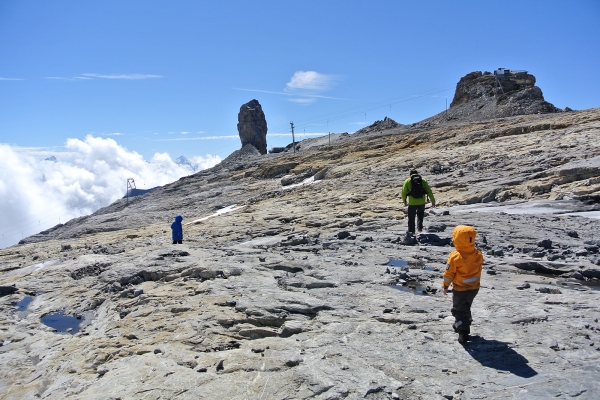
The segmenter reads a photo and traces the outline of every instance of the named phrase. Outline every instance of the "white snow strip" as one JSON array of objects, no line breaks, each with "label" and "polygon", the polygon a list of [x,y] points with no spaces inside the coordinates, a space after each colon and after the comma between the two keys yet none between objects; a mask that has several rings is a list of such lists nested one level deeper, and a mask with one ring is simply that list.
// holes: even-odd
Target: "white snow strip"
[{"label": "white snow strip", "polygon": [[275,245],[280,242],[287,239],[287,237],[283,236],[272,236],[270,237],[260,238],[241,243],[240,246],[245,246],[249,247],[258,246],[271,246]]},{"label": "white snow strip", "polygon": [[564,215],[580,216],[584,217],[600,219],[600,211],[590,211],[586,212],[579,212],[563,214]]},{"label": "white snow strip", "polygon": [[314,176],[312,176],[308,178],[299,183],[290,185],[281,188],[284,190],[292,189],[293,188],[308,185],[314,184],[320,182],[321,182],[321,180],[315,181]]},{"label": "white snow strip", "polygon": [[498,213],[503,212],[509,214],[532,215],[557,215],[566,215],[581,216],[591,218],[600,218],[600,211],[577,211],[582,208],[580,203],[573,201],[564,201],[566,202],[547,200],[538,200],[534,201],[515,201],[508,203],[499,203],[493,202],[481,204],[476,204],[450,207],[449,210],[457,213],[480,212]]},{"label": "white snow strip", "polygon": [[210,215],[190,222],[185,224],[185,225],[189,225],[198,223],[209,219],[210,218],[218,216],[222,214],[228,213],[245,207],[246,206],[237,206],[237,208],[235,204],[223,208],[218,210],[218,211],[213,214]]},{"label": "white snow strip", "polygon": [[50,260],[44,262],[24,267],[14,270],[8,272],[2,275],[2,277],[8,277],[18,275],[28,275],[44,268],[60,263],[60,260]]}]

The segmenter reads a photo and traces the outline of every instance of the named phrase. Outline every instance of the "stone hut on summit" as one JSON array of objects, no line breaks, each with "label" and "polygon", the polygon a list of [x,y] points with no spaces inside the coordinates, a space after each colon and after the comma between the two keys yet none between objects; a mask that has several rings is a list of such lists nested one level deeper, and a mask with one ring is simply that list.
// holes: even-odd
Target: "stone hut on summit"
[{"label": "stone hut on summit", "polygon": [[256,148],[261,154],[267,154],[267,144],[266,140],[267,130],[267,124],[265,115],[259,102],[255,98],[247,103],[241,106],[238,116],[238,122],[237,126],[242,146],[243,147],[248,144],[250,144]]}]

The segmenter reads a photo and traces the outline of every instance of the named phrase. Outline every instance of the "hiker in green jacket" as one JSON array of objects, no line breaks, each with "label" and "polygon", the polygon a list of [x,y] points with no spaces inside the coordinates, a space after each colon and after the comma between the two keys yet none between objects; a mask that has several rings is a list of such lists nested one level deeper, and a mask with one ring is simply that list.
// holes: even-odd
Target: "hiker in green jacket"
[{"label": "hiker in green jacket", "polygon": [[418,174],[417,170],[410,170],[410,178],[405,180],[402,189],[402,198],[404,205],[408,205],[408,232],[415,234],[415,215],[417,218],[417,228],[419,233],[421,233],[423,229],[423,224],[425,205],[427,201],[426,195],[431,202],[433,207],[435,207],[435,199],[431,189],[427,181]]}]

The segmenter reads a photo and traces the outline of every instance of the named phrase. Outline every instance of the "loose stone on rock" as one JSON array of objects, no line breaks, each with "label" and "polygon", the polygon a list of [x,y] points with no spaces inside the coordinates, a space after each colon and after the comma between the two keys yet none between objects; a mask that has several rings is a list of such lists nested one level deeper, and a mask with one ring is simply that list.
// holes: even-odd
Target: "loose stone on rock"
[{"label": "loose stone on rock", "polygon": [[297,357],[295,357],[290,359],[285,362],[285,365],[291,368],[292,367],[298,366],[303,360],[304,359]]},{"label": "loose stone on rock", "polygon": [[347,231],[341,231],[337,233],[337,238],[341,240],[349,237],[352,235]]}]

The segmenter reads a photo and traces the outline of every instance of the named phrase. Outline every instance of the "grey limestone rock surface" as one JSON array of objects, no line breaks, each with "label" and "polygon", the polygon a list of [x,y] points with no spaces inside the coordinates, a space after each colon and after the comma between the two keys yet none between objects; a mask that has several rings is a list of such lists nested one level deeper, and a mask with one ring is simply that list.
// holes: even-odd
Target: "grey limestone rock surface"
[{"label": "grey limestone rock surface", "polygon": [[[596,157],[600,156],[600,109],[564,113],[518,116],[499,120],[425,127],[398,127],[312,146],[297,153],[260,155],[250,144],[217,165],[125,202],[120,200],[100,210],[23,240],[22,244],[0,250],[0,286],[5,288],[0,299],[0,398],[95,399],[222,398],[367,399],[595,398],[600,389],[597,373],[600,364],[599,279],[598,265],[600,180],[596,171]],[[473,304],[472,340],[461,345],[452,329],[451,300],[440,289],[454,225],[471,224],[478,230],[477,243],[485,258],[482,286]],[[406,211],[398,192],[411,168],[420,169],[434,190],[439,209],[427,206],[424,233],[406,243]],[[169,225],[176,213],[184,214],[184,244],[171,245]],[[58,312],[79,322],[70,332],[43,323]]]}]

